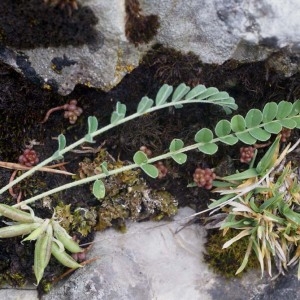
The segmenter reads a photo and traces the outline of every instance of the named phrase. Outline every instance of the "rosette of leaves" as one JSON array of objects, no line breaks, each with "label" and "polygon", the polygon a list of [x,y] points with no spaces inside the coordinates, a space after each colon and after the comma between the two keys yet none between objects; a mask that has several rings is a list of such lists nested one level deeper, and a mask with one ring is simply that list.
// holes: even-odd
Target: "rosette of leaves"
[{"label": "rosette of leaves", "polygon": [[54,219],[42,219],[34,216],[33,212],[29,213],[25,212],[13,207],[4,204],[0,204],[0,214],[16,222],[12,225],[0,228],[0,238],[7,238],[19,236],[29,235],[21,241],[36,241],[34,255],[34,265],[33,267],[35,276],[38,284],[43,277],[44,271],[48,264],[52,255],[62,264],[67,267],[74,269],[82,266],[75,261],[65,250],[67,250],[72,253],[78,253],[84,251],[80,247]]},{"label": "rosette of leaves", "polygon": [[[240,231],[237,235],[226,242],[222,248],[228,248],[234,243],[238,242],[242,239],[248,239],[248,246],[243,261],[236,274],[241,272],[245,269],[252,250],[256,254],[263,276],[265,265],[270,276],[272,276],[272,264],[275,263],[280,275],[289,266],[299,262],[300,237],[300,233],[299,229],[300,223],[300,188],[298,176],[293,169],[290,162],[286,163],[285,160],[286,154],[293,149],[288,146],[279,155],[280,135],[279,135],[259,162],[253,168],[254,160],[248,170],[228,176],[222,178],[222,181],[215,181],[214,185],[219,187],[213,191],[223,195],[220,199],[213,202],[209,207],[210,209],[223,208],[223,213],[219,213],[220,219],[215,215],[211,217],[215,222],[219,222],[216,226],[223,230],[224,235],[229,229],[234,229]],[[299,263],[298,272],[298,279],[300,279],[300,263]],[[224,211],[226,217],[224,220]]]}]

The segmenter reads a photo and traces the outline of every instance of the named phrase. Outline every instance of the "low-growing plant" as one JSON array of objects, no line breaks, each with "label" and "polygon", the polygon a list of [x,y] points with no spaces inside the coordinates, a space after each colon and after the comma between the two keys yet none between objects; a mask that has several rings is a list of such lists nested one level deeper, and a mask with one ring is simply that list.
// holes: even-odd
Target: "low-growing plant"
[{"label": "low-growing plant", "polygon": [[[279,150],[281,135],[278,136],[265,154],[254,168],[254,158],[249,168],[245,171],[231,175],[222,178],[222,181],[214,181],[214,186],[218,187],[213,191],[223,195],[220,199],[214,201],[209,207],[211,209],[222,208],[222,213],[213,216],[212,218],[217,224],[214,228],[219,227],[225,236],[229,229],[234,229],[241,232],[224,244],[222,248],[228,248],[234,243],[248,238],[248,246],[242,263],[236,272],[237,274],[243,271],[247,264],[252,250],[256,254],[263,276],[265,265],[270,276],[272,276],[272,263],[275,263],[279,273],[283,273],[289,265],[295,264],[299,259],[300,255],[298,249],[300,249],[300,188],[298,175],[291,165],[291,162],[286,162],[286,155],[292,151],[299,144],[300,140],[291,148],[287,146],[280,155]],[[300,264],[299,262],[298,273],[298,279],[300,279]]]},{"label": "low-growing plant", "polygon": [[[8,209],[7,205],[0,213],[18,223],[1,229],[5,233],[2,237],[9,237],[31,233],[26,240],[33,240],[32,235],[38,240],[35,247],[36,258],[34,268],[38,283],[46,267],[51,253],[62,263],[67,263],[59,259],[59,255],[65,257],[64,247],[61,246],[65,239],[70,243],[70,237],[64,232],[63,238],[53,238],[58,232],[59,225],[55,219],[43,220],[16,208],[28,208],[28,204],[55,193],[86,183],[93,182],[93,193],[98,200],[105,196],[105,185],[101,179],[135,168],[140,168],[149,176],[155,178],[160,174],[154,163],[170,158],[179,164],[184,164],[187,159],[186,151],[197,150],[212,156],[218,149],[217,142],[232,146],[240,141],[246,144],[252,145],[258,141],[266,141],[274,134],[278,134],[283,127],[291,129],[300,127],[300,100],[293,103],[282,101],[278,104],[271,102],[266,104],[263,110],[251,109],[245,116],[237,115],[233,116],[230,121],[222,120],[217,123],[213,131],[207,128],[200,129],[195,135],[195,144],[185,146],[183,141],[179,139],[173,139],[170,144],[168,152],[157,156],[149,158],[146,153],[140,150],[133,155],[133,163],[113,170],[108,170],[107,163],[103,162],[99,168],[100,174],[81,179],[58,187],[27,199],[11,207],[15,214],[7,214]],[[28,176],[55,160],[61,159],[65,153],[86,142],[93,143],[95,137],[119,125],[148,113],[168,107],[181,108],[184,104],[198,103],[220,105],[228,114],[237,109],[234,99],[225,92],[221,92],[214,88],[207,88],[203,85],[199,85],[192,89],[184,84],[180,84],[174,91],[172,86],[164,84],[157,94],[155,100],[145,97],[139,102],[136,113],[126,117],[126,105],[118,102],[115,110],[111,116],[110,124],[98,130],[98,122],[95,116],[88,117],[88,133],[82,138],[67,147],[65,135],[60,134],[58,138],[58,149],[52,156],[36,165],[13,181],[0,189],[0,195]],[[264,165],[257,166],[257,172],[271,168],[272,164],[264,162]],[[40,261],[42,252],[46,258],[42,264]],[[25,213],[27,218],[31,217],[30,221],[26,221],[19,216],[25,217]],[[22,227],[14,227],[26,225],[26,230]],[[286,211],[286,207],[281,208]],[[37,224],[41,227],[36,228]]]}]

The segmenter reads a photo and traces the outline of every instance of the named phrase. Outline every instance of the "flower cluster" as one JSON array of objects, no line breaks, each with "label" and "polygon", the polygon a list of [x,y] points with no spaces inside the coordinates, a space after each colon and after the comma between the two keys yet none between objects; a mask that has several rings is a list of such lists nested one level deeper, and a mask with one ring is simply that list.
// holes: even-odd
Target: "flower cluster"
[{"label": "flower cluster", "polygon": [[255,151],[256,148],[251,146],[247,147],[241,147],[240,150],[240,162],[243,163],[249,163],[252,159],[254,155]]},{"label": "flower cluster", "polygon": [[23,154],[19,156],[19,163],[28,167],[30,167],[38,163],[39,161],[39,159],[35,150],[26,148],[23,152]]},{"label": "flower cluster", "polygon": [[193,179],[195,183],[196,183],[198,187],[202,187],[208,190],[210,190],[212,187],[213,180],[216,178],[216,174],[214,173],[212,169],[208,168],[203,169],[201,168],[196,168],[193,175]]},{"label": "flower cluster", "polygon": [[158,176],[157,178],[159,179],[163,178],[167,175],[168,171],[167,167],[164,165],[162,161],[160,161],[156,163],[155,166],[158,170],[159,171]]},{"label": "flower cluster", "polygon": [[77,105],[77,101],[75,100],[71,100],[69,104],[65,104],[63,109],[65,110],[64,117],[69,119],[70,124],[74,124],[79,116],[81,115],[83,111],[82,108],[78,107]]},{"label": "flower cluster", "polygon": [[140,147],[140,151],[144,152],[147,156],[148,158],[152,156],[152,152],[149,148],[144,145]]},{"label": "flower cluster", "polygon": [[83,110],[82,108],[77,106],[77,100],[73,99],[74,100],[70,100],[70,102],[65,104],[61,106],[55,107],[51,109],[47,112],[45,117],[41,123],[45,123],[48,119],[51,113],[55,111],[61,110],[65,110],[64,117],[65,118],[69,119],[70,124],[74,124],[80,115],[82,114]]},{"label": "flower cluster", "polygon": [[291,135],[291,129],[290,129],[283,127],[281,131],[281,142],[286,142]]}]

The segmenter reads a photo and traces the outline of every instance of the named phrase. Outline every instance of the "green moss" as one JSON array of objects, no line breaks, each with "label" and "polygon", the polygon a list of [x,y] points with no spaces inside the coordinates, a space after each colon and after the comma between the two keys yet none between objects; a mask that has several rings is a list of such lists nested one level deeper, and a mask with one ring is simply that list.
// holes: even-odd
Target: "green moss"
[{"label": "green moss", "polygon": [[70,204],[65,205],[63,202],[59,202],[59,203],[55,208],[55,213],[56,217],[60,220],[60,224],[67,232],[71,232],[78,233],[85,237],[91,232],[92,232],[93,228],[96,224],[97,214],[96,210],[93,206],[88,209],[80,207],[75,208],[73,212]]},{"label": "green moss", "polygon": [[[245,237],[234,243],[228,248],[222,249],[225,242],[236,236],[239,231],[230,229],[224,237],[222,231],[216,231],[210,232],[206,245],[206,250],[205,259],[213,270],[227,278],[239,276],[243,273],[235,274],[242,262],[244,258],[248,244],[248,237]],[[247,269],[259,268],[259,264],[256,255],[252,252],[247,265]]]},{"label": "green moss", "polygon": [[52,286],[52,284],[49,280],[43,279],[42,279],[39,285],[39,289],[41,289],[43,293],[47,293],[51,290]]},{"label": "green moss", "polygon": [[14,273],[10,271],[6,271],[6,272],[1,274],[0,277],[0,285],[8,284],[12,286],[22,287],[26,284],[27,280],[26,275],[21,273],[17,272]]},{"label": "green moss", "polygon": [[[120,230],[125,231],[125,219],[129,218],[136,221],[147,219],[160,220],[166,217],[171,217],[177,213],[177,201],[169,192],[165,191],[155,190],[149,187],[145,180],[141,175],[141,171],[139,170],[130,170],[102,179],[105,185],[106,193],[105,198],[101,200],[100,207],[98,213],[99,220],[96,226],[96,230],[103,230],[108,227],[113,226]],[[115,160],[105,149],[101,149],[93,161],[89,159],[84,159],[80,164],[77,177],[83,178],[101,173],[101,166],[102,162],[106,161],[108,170],[118,169],[127,164],[127,162],[119,160]]]}]

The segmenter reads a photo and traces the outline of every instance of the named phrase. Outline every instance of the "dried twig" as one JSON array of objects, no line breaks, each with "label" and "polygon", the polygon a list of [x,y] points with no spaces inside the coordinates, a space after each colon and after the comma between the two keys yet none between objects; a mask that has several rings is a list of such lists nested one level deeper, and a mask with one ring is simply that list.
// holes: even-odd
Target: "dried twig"
[{"label": "dried twig", "polygon": [[[57,164],[45,167],[41,167],[38,171],[60,174],[64,175],[68,175],[72,176],[76,174],[65,171],[54,169],[55,167],[59,167],[64,165],[68,163],[66,162],[58,164]],[[0,161],[0,167],[16,170],[29,170],[33,167],[28,167],[21,164],[15,163],[6,162]]]}]

